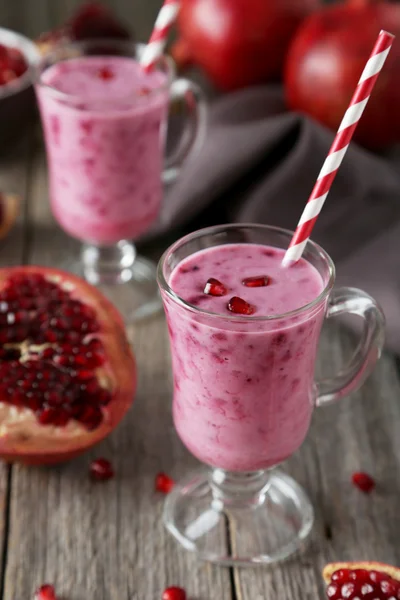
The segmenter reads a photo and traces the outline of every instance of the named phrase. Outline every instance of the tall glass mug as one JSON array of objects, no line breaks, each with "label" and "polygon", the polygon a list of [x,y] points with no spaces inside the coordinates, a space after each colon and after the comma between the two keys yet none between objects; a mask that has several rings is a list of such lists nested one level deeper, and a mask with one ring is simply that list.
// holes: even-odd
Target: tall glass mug
[{"label": "tall glass mug", "polygon": [[[123,306],[119,306],[127,320],[134,320],[150,314],[161,307],[155,274],[155,267],[150,261],[138,256],[132,241],[148,231],[159,217],[163,193],[163,184],[172,182],[188,155],[198,150],[203,140],[206,117],[206,105],[200,90],[194,83],[184,79],[175,80],[172,65],[164,56],[150,74],[143,73],[139,63],[144,46],[125,41],[97,40],[60,46],[43,58],[36,82],[36,90],[44,131],[49,171],[51,208],[56,219],[65,232],[84,242],[79,269],[90,283],[102,286],[112,298],[116,283],[125,285]],[[181,134],[165,164],[164,158],[169,104],[172,100],[176,106],[184,106],[187,118]],[[123,295],[119,288],[116,304]]]},{"label": "tall glass mug", "polygon": [[[363,291],[352,288],[333,289],[335,277],[334,264],[325,251],[313,242],[308,242],[303,256],[309,265],[303,263],[302,268],[309,268],[318,278],[320,292],[305,305],[285,313],[272,316],[246,316],[229,312],[210,312],[200,307],[204,299],[201,282],[211,277],[218,278],[218,261],[202,271],[202,254],[197,255],[194,265],[187,261],[178,269],[181,262],[199,251],[230,244],[232,255],[242,254],[250,266],[255,259],[249,253],[249,243],[255,251],[270,256],[278,252],[270,247],[286,249],[293,233],[277,228],[252,224],[220,226],[200,230],[179,240],[166,251],[158,265],[158,277],[169,330],[174,380],[173,417],[177,433],[190,452],[209,467],[175,486],[167,498],[163,518],[168,529],[184,547],[197,553],[201,558],[225,565],[249,565],[271,563],[286,558],[299,547],[310,532],[313,522],[313,509],[303,489],[290,477],[274,467],[288,458],[300,447],[307,434],[314,407],[329,404],[357,389],[369,373],[380,355],[384,338],[384,317],[377,303]],[[364,324],[360,342],[351,360],[335,378],[314,382],[314,372],[318,341],[324,319],[347,313],[360,316]],[[194,293],[183,299],[170,287],[171,273],[176,284],[178,277],[187,277],[187,289]],[[233,277],[246,277],[246,271],[232,267]],[[215,296],[221,295],[215,284]]]}]

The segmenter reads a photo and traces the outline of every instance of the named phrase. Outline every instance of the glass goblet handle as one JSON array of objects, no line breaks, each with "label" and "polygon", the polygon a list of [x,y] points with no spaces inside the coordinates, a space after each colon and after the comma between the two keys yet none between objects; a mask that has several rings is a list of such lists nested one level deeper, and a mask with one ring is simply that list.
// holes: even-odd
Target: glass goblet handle
[{"label": "glass goblet handle", "polygon": [[326,316],[327,318],[347,314],[359,316],[363,321],[363,327],[359,343],[348,363],[332,378],[323,379],[317,383],[317,393],[316,406],[324,406],[336,401],[360,388],[362,384],[373,369],[381,353],[383,347],[385,334],[385,320],[384,315],[380,307],[374,299],[366,293],[359,289],[347,287],[341,287],[332,292]]},{"label": "glass goblet handle", "polygon": [[208,106],[206,98],[203,92],[199,86],[193,82],[185,78],[181,78],[174,81],[170,88],[170,103],[181,101],[186,107],[187,116],[180,135],[174,149],[167,158],[165,168],[163,174],[163,183],[170,183],[175,180],[182,166],[188,157],[196,154],[200,149],[204,141],[208,116]]}]

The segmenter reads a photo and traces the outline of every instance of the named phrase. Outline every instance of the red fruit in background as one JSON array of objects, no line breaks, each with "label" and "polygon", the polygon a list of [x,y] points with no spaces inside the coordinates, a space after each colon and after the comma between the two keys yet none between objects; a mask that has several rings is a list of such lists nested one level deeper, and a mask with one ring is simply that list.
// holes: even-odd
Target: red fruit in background
[{"label": "red fruit in background", "polygon": [[320,5],[320,0],[182,0],[178,20],[179,34],[186,45],[185,54],[203,69],[216,86],[224,90],[231,90],[280,78],[286,51],[293,34],[304,17]]},{"label": "red fruit in background", "polygon": [[97,39],[128,39],[132,37],[129,31],[119,20],[114,14],[112,10],[98,2],[89,2],[77,8],[77,10],[67,22],[59,27],[51,31],[43,33],[36,42],[42,54],[48,51],[57,44],[64,42]]},{"label": "red fruit in background", "polygon": [[180,38],[171,45],[170,54],[177,66],[178,70],[185,70],[193,65],[193,59],[189,47],[187,43],[184,39]]},{"label": "red fruit in background", "polygon": [[0,269],[0,457],[8,461],[19,461],[31,464],[49,464],[66,460],[83,452],[107,436],[121,420],[131,405],[136,385],[135,364],[120,315],[111,304],[98,290],[71,274],[48,268],[32,266]]},{"label": "red fruit in background", "polygon": [[10,47],[0,44],[0,86],[8,83],[16,79],[25,73],[29,67],[24,56],[19,49]]},{"label": "red fruit in background", "polygon": [[110,9],[99,2],[89,2],[78,9],[77,11],[68,22],[68,27],[70,31],[70,37],[74,40],[79,40],[99,38],[113,38],[128,39],[130,34],[126,27],[119,22]]},{"label": "red fruit in background", "polygon": [[[381,28],[400,36],[400,5],[380,0],[349,0],[348,2],[330,5],[309,16],[300,27],[289,49],[285,71],[285,88],[287,103],[292,110],[303,112],[312,117],[322,124],[336,131],[346,110],[363,69]],[[398,108],[400,103],[400,45],[395,41],[372,93],[367,106],[355,132],[354,139],[364,146],[374,149],[384,148],[400,140],[400,117]]]}]

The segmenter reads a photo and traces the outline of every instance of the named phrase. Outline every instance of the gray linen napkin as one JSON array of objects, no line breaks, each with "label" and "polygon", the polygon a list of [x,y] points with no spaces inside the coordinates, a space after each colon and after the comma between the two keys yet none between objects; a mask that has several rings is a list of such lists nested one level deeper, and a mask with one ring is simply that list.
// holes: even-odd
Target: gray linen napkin
[{"label": "gray linen napkin", "polygon": [[[192,230],[200,226],[231,221],[265,223],[294,229],[333,139],[332,133],[305,116],[286,112],[280,87],[259,87],[236,92],[216,99],[212,104],[208,131],[204,146],[198,155],[186,164],[177,181],[166,194],[162,215],[153,235],[163,233],[183,226]],[[389,347],[400,353],[400,171],[394,158],[378,156],[352,144],[343,162],[313,233],[312,237],[326,249],[336,262],[339,283],[364,288],[382,304],[388,321],[387,342]]]}]

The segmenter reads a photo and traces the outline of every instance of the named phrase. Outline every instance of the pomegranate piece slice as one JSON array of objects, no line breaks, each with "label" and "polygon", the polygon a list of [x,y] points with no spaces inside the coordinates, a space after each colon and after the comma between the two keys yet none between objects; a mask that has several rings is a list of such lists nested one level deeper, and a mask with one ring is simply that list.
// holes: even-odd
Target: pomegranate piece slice
[{"label": "pomegranate piece slice", "polygon": [[269,285],[270,283],[270,277],[262,275],[261,276],[249,277],[243,279],[242,281],[242,285],[253,288],[256,287],[264,287]]},{"label": "pomegranate piece slice", "polygon": [[365,561],[364,562],[333,563],[326,565],[323,571],[323,577],[327,586],[326,593],[329,600],[339,600],[344,599],[348,600],[363,599],[389,600],[391,598],[400,598],[400,569],[382,563]]},{"label": "pomegranate piece slice", "polygon": [[255,313],[255,308],[250,304],[246,301],[239,297],[236,296],[231,298],[227,306],[229,311],[236,314],[245,315],[251,315]]},{"label": "pomegranate piece slice", "polygon": [[17,267],[8,269],[0,269],[0,456],[8,461],[17,460],[35,464],[60,462],[82,452],[108,435],[125,414],[132,402],[136,384],[135,362],[126,337],[121,317],[107,299],[90,285],[70,274],[55,270],[38,267]]},{"label": "pomegranate piece slice", "polygon": [[163,593],[162,598],[162,600],[186,600],[187,598],[185,590],[183,588],[175,586],[171,586],[173,587],[166,588]]},{"label": "pomegranate piece slice", "polygon": [[226,294],[227,290],[223,283],[222,283],[218,280],[214,278],[209,278],[206,283],[205,287],[204,288],[204,293],[209,295],[216,296],[222,296]]},{"label": "pomegranate piece slice", "polygon": [[91,462],[90,469],[90,474],[93,479],[99,481],[105,481],[110,479],[114,477],[114,470],[109,460],[103,458],[99,458]]},{"label": "pomegranate piece slice", "polygon": [[34,600],[57,600],[57,599],[54,586],[53,586],[49,584],[44,584],[37,589],[35,593]]},{"label": "pomegranate piece slice", "polygon": [[167,494],[171,491],[175,484],[174,480],[164,473],[158,473],[155,479],[155,490],[162,493]]},{"label": "pomegranate piece slice", "polygon": [[376,484],[374,480],[371,476],[366,473],[362,472],[357,472],[352,475],[352,480],[353,484],[357,487],[363,492],[368,494],[374,489]]}]

